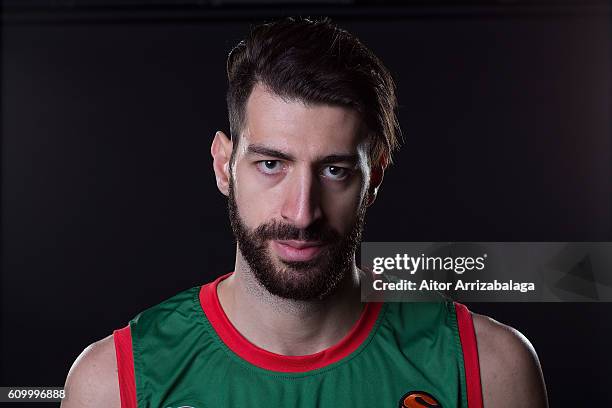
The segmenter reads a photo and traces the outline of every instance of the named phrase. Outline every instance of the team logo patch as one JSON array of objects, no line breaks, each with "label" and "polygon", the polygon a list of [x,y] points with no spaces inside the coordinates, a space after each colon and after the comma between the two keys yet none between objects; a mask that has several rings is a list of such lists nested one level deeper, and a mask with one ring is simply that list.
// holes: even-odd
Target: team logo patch
[{"label": "team logo patch", "polygon": [[406,394],[400,399],[399,404],[399,408],[442,408],[442,405],[431,395],[423,391],[411,391]]},{"label": "team logo patch", "polygon": [[172,401],[172,403],[163,405],[160,407],[167,408],[201,408],[205,406],[202,402],[195,400],[186,400],[188,401],[178,402]]}]

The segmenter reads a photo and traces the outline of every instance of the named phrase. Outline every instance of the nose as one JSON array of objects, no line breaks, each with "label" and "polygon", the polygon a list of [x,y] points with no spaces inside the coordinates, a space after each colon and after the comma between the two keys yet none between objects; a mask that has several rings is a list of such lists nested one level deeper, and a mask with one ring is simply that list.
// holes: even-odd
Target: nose
[{"label": "nose", "polygon": [[322,217],[321,200],[321,187],[317,176],[311,169],[305,168],[295,168],[292,175],[286,180],[287,184],[281,210],[281,216],[287,222],[300,229],[304,229]]}]

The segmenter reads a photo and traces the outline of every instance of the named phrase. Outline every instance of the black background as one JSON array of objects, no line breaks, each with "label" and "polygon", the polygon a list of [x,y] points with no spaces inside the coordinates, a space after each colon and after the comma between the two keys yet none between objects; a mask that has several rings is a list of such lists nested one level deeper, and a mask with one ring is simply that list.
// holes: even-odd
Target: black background
[{"label": "black background", "polygon": [[[379,2],[372,4],[256,7],[202,2],[130,2],[121,6],[92,1],[33,1],[4,3],[2,34],[2,237],[0,386],[62,386],[69,367],[85,346],[126,325],[135,314],[180,291],[232,270],[235,251],[222,195],[216,190],[209,151],[215,130],[229,131],[225,101],[225,56],[246,33],[250,24],[285,15],[328,15],[361,38],[379,55],[397,78],[404,145],[386,176],[377,201],[367,215],[364,241],[612,241],[611,24],[608,2],[415,3],[403,6]],[[517,328],[531,340],[540,358],[552,407],[608,406],[612,401],[607,389],[612,379],[612,303],[568,304],[473,303],[468,307]],[[529,405],[517,396],[517,407]]]}]

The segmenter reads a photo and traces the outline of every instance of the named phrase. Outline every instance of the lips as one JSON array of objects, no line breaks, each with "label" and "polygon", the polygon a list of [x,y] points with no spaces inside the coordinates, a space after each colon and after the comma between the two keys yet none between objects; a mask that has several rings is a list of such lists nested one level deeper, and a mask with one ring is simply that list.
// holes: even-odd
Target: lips
[{"label": "lips", "polygon": [[325,244],[321,242],[311,241],[285,240],[272,240],[272,247],[281,259],[288,261],[307,261],[316,257],[321,251]]}]

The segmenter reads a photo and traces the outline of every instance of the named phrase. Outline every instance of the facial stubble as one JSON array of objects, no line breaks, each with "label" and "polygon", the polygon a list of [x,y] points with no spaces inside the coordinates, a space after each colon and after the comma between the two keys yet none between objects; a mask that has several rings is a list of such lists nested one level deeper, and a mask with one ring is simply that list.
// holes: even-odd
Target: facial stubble
[{"label": "facial stubble", "polygon": [[[323,219],[316,221],[305,229],[300,229],[292,225],[274,220],[260,225],[253,229],[249,229],[242,220],[236,203],[233,178],[230,177],[228,200],[228,211],[233,232],[241,252],[256,280],[270,293],[282,298],[301,301],[322,300],[332,295],[352,271],[354,255],[361,238],[367,206],[363,203],[359,208],[354,221],[347,234],[342,235],[329,226]],[[322,242],[324,246],[316,257],[307,261],[293,261],[279,260],[282,266],[276,265],[269,251],[268,243],[272,240],[297,240]]]}]

